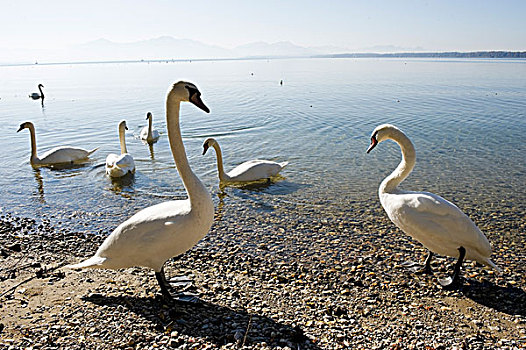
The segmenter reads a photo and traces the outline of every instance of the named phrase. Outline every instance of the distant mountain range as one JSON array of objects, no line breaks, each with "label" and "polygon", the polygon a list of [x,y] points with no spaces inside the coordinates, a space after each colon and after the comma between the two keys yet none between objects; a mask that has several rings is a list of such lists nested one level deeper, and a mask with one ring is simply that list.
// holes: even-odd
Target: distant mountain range
[{"label": "distant mountain range", "polygon": [[205,44],[201,42],[187,39],[179,39],[167,36],[130,43],[116,43],[105,39],[101,39],[71,48],[76,56],[86,57],[95,55],[107,59],[111,57],[118,60],[127,59],[204,59],[262,57],[303,57],[316,55],[346,52],[346,49],[333,47],[324,47],[312,48],[299,46],[287,41],[273,43],[255,42],[229,49],[217,46]]},{"label": "distant mountain range", "polygon": [[382,46],[374,46],[362,49],[360,53],[353,53],[347,48],[332,46],[306,47],[300,46],[287,41],[283,41],[274,43],[256,42],[243,45],[230,49],[208,44],[193,40],[176,38],[168,36],[163,36],[156,38],[127,43],[119,43],[105,39],[101,39],[60,49],[42,49],[38,50],[20,49],[0,49],[0,63],[33,63],[37,61],[41,63],[51,62],[100,61],[115,61],[205,59],[261,58],[304,57],[331,57],[335,58],[352,57],[481,57],[504,58],[526,58],[526,52],[487,51],[479,52],[448,52],[444,53],[426,52],[421,47],[413,48],[406,48],[388,45]]}]

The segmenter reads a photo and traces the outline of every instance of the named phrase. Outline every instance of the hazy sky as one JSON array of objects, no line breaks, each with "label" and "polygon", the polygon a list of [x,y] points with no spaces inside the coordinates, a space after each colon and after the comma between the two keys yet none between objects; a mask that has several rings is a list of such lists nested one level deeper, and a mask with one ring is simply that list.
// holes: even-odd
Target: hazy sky
[{"label": "hazy sky", "polygon": [[128,42],[168,35],[178,38],[186,38],[229,48],[254,41],[289,41],[302,46],[332,45],[356,50],[377,45],[392,45],[407,48],[420,47],[428,51],[439,50],[526,50],[526,0],[434,0],[430,1],[392,0],[340,0],[334,1],[288,0],[184,0],[128,0],[124,1],[102,0],[77,1],[71,0],[25,0],[21,1],[2,1],[0,13],[0,48],[52,48],[104,38],[119,42]]}]

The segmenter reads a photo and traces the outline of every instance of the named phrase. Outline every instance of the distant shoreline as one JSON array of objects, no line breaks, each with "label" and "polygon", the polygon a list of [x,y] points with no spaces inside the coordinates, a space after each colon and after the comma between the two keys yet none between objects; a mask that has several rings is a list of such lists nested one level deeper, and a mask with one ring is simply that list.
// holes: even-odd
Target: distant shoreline
[{"label": "distant shoreline", "polygon": [[526,51],[519,52],[519,51],[514,52],[510,51],[476,51],[474,52],[416,52],[394,53],[346,53],[340,54],[318,55],[312,57],[321,58],[507,58],[505,59],[514,58],[526,58]]},{"label": "distant shoreline", "polygon": [[78,64],[97,64],[120,63],[173,63],[186,62],[190,63],[193,61],[199,62],[220,61],[239,61],[254,60],[287,59],[329,58],[463,58],[516,59],[526,59],[526,51],[475,51],[473,52],[413,52],[391,53],[353,53],[327,54],[307,56],[256,56],[232,58],[182,58],[174,59],[170,58],[158,59],[119,59],[111,60],[111,59],[91,61],[37,62],[24,62],[0,63],[0,67],[19,66],[51,65]]}]

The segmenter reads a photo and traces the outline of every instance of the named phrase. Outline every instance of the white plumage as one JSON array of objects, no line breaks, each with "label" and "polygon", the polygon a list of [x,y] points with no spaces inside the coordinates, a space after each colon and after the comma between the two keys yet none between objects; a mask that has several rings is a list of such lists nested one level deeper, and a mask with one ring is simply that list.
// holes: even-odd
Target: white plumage
[{"label": "white plumage", "polygon": [[288,162],[277,163],[277,162],[266,160],[253,160],[242,163],[227,173],[224,172],[221,149],[217,141],[212,138],[208,138],[203,145],[203,155],[206,153],[209,147],[213,147],[216,153],[219,178],[221,182],[248,182],[261,180],[270,178],[277,175],[288,163]]},{"label": "white plumage", "polygon": [[92,258],[78,264],[68,266],[73,269],[84,268],[101,268],[116,269],[137,266],[149,267],[155,270],[156,276],[164,296],[170,299],[171,295],[171,287],[167,284],[164,274],[163,265],[169,258],[182,254],[192,247],[209,231],[214,219],[214,206],[209,192],[194,173],[189,166],[181,136],[179,124],[179,113],[181,101],[188,101],[207,112],[210,112],[200,99],[200,93],[194,84],[184,82],[178,82],[173,86],[168,95],[166,104],[168,136],[172,152],[177,168],[188,194],[188,199],[165,202],[143,209],[119,225],[106,239]]},{"label": "white plumage", "polygon": [[146,126],[141,130],[140,135],[141,140],[142,140],[147,143],[151,144],[157,142],[160,136],[158,131],[157,130],[153,128],[153,118],[152,114],[148,111],[146,118],[148,121],[148,126]]},{"label": "white plumage", "polygon": [[42,166],[59,165],[70,164],[78,162],[86,161],[91,154],[95,152],[98,148],[89,151],[81,148],[68,146],[62,146],[56,147],[46,152],[41,156],[39,157],[37,153],[36,137],[36,133],[34,125],[32,122],[26,122],[21,124],[17,132],[27,128],[30,132],[31,142],[31,150],[30,163],[35,166],[41,165]]},{"label": "white plumage", "polygon": [[128,130],[126,123],[123,119],[119,124],[118,128],[121,151],[121,155],[113,154],[109,154],[106,159],[106,166],[105,164],[106,173],[111,177],[116,178],[124,176],[128,174],[128,173],[133,174],[135,171],[135,165],[133,157],[128,153],[125,141],[125,130]]},{"label": "white plumage", "polygon": [[396,141],[401,148],[402,160],[398,167],[388,176],[383,180],[379,187],[379,196],[381,204],[392,222],[404,232],[423,244],[427,249],[436,254],[462,258],[460,246],[465,249],[465,258],[475,261],[501,271],[490,259],[491,251],[490,243],[486,237],[467,215],[462,212],[456,205],[433,193],[405,191],[397,187],[413,170],[416,160],[415,148],[409,138],[400,130],[394,126],[387,124],[379,126],[372,132],[371,145],[367,151],[368,154],[378,143],[390,139]]}]

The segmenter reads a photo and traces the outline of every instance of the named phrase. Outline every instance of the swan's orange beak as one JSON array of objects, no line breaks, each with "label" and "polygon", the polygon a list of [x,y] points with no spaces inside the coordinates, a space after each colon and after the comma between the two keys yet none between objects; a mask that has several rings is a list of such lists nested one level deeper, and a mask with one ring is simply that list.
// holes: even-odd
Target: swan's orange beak
[{"label": "swan's orange beak", "polygon": [[203,146],[203,151],[202,155],[205,155],[209,147],[209,146],[206,142]]},{"label": "swan's orange beak", "polygon": [[378,143],[378,142],[374,136],[372,137],[371,138],[371,143],[369,147],[366,152],[367,153],[369,153],[372,149],[376,148],[375,147]]},{"label": "swan's orange beak", "polygon": [[199,93],[194,93],[190,98],[190,102],[207,113],[211,112],[210,111],[209,109],[202,101]]}]

